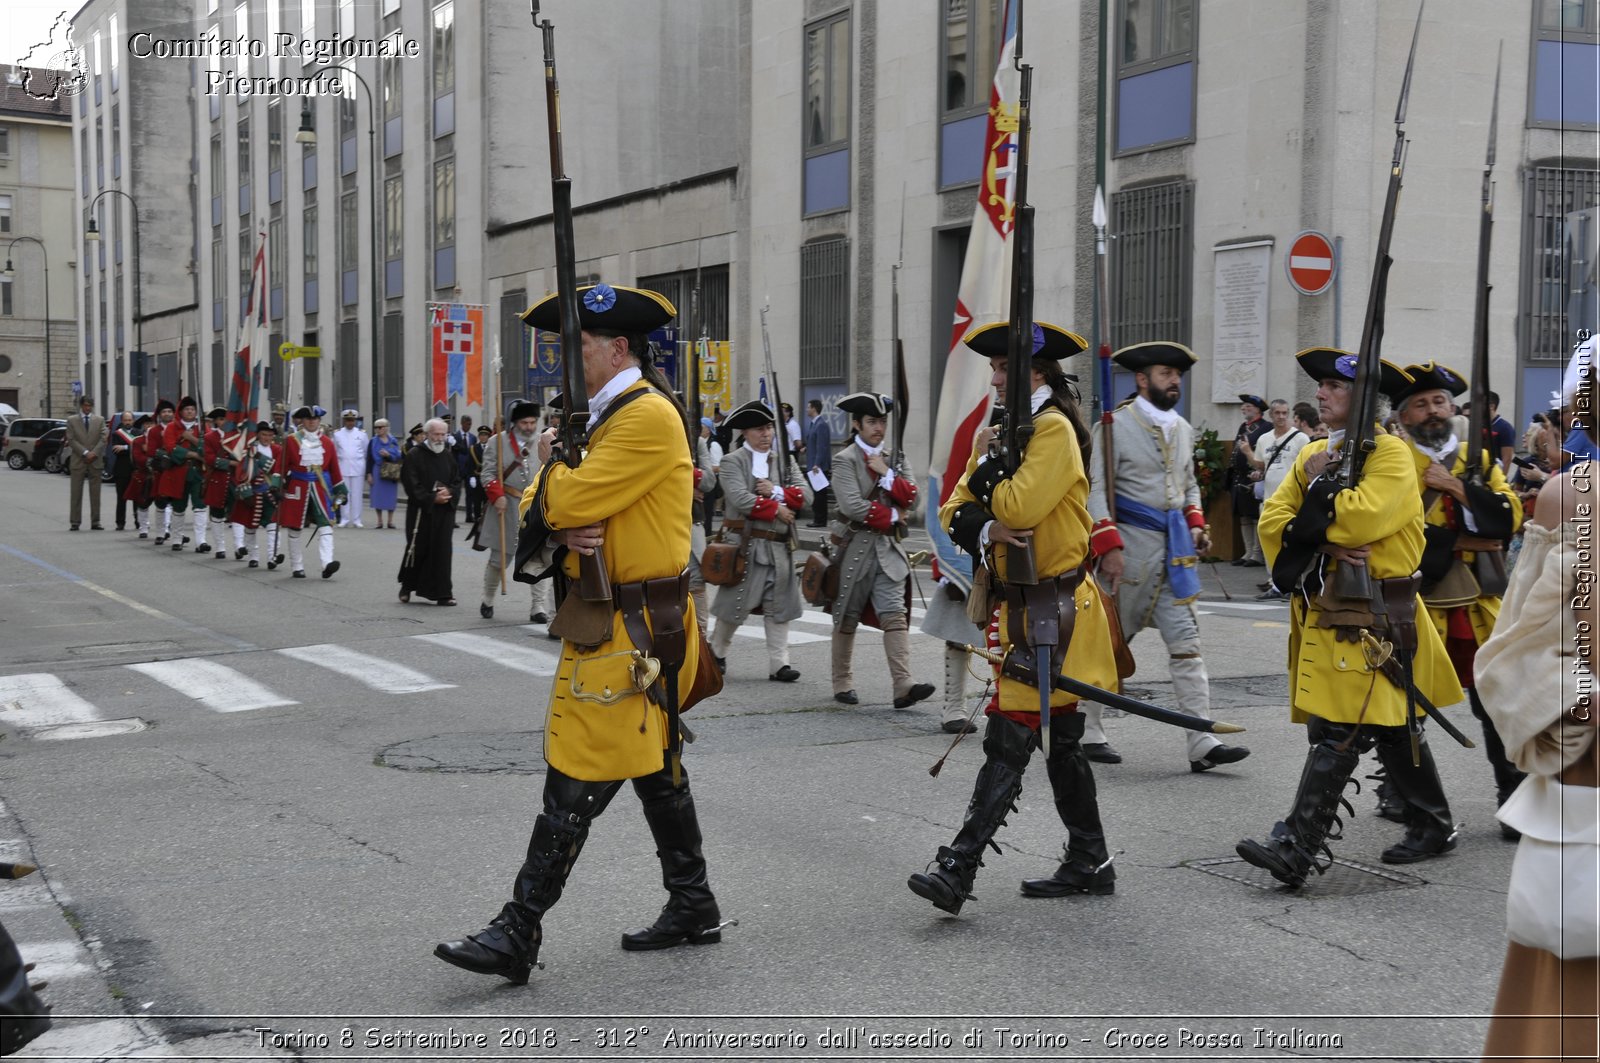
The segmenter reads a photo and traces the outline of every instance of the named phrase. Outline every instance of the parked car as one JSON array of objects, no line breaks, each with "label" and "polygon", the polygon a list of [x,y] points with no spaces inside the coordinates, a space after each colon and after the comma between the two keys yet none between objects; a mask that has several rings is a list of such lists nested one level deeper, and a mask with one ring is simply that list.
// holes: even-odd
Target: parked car
[{"label": "parked car", "polygon": [[7,425],[4,434],[0,439],[0,453],[4,454],[7,465],[14,470],[21,470],[32,465],[36,468],[42,467],[42,457],[39,464],[33,464],[33,456],[36,443],[52,429],[60,428],[64,439],[65,420],[48,418],[17,418]]},{"label": "parked car", "polygon": [[65,450],[65,426],[61,426],[49,430],[35,441],[32,456],[29,464],[33,469],[56,473],[64,473],[69,472],[66,459],[68,455]]}]

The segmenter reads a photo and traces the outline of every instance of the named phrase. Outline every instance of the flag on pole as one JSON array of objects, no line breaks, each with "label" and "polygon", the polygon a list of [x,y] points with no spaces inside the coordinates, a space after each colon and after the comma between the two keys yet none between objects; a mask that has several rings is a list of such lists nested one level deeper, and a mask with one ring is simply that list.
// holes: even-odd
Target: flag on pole
[{"label": "flag on pole", "polygon": [[267,256],[266,234],[263,229],[258,235],[258,245],[252,262],[250,287],[240,324],[239,335],[226,408],[228,425],[235,430],[248,430],[256,421],[259,379],[255,374],[254,358],[265,354],[267,342]]},{"label": "flag on pole", "polygon": [[483,347],[485,340],[484,320],[486,307],[482,305],[451,303],[430,303],[429,308],[430,331],[432,339],[433,371],[433,403],[447,403],[452,396],[462,395],[469,404],[481,405],[483,401]]},{"label": "flag on pole", "polygon": [[1007,319],[1009,306],[1016,142],[1020,77],[1013,65],[1018,0],[1007,0],[1002,44],[991,90],[984,146],[985,156],[969,240],[962,268],[946,366],[935,418],[935,446],[929,478],[927,524],[933,543],[938,572],[967,589],[971,582],[972,559],[957,549],[940,524],[937,512],[966,468],[976,432],[986,424],[991,401],[990,364],[961,343],[962,337],[977,326]]},{"label": "flag on pole", "polygon": [[765,375],[760,375],[758,382],[758,398],[761,403],[771,409],[771,402],[768,396],[767,382]]}]

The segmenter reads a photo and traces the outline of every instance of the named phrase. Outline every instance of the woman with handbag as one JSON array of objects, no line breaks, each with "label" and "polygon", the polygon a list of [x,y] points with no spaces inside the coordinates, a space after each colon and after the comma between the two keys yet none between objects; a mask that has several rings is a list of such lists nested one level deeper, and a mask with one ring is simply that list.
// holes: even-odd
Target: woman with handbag
[{"label": "woman with handbag", "polygon": [[400,442],[389,433],[390,421],[380,418],[374,424],[374,435],[368,446],[368,462],[369,504],[377,513],[377,527],[393,529],[403,457]]},{"label": "woman with handbag", "polygon": [[[799,581],[793,560],[795,515],[810,501],[795,461],[787,462],[788,483],[783,482],[774,446],[775,420],[771,411],[759,401],[751,401],[729,414],[725,424],[744,433],[743,442],[723,459],[718,479],[725,496],[724,541],[709,545],[701,563],[706,582],[720,586],[711,610],[716,622],[710,639],[711,651],[722,669],[735,632],[759,605],[762,610],[771,681],[792,682],[801,675],[789,662],[788,625],[803,614]],[[735,573],[742,563],[743,575],[721,584],[715,554],[732,555]]]},{"label": "woman with handbag", "polygon": [[[1525,526],[1522,556],[1505,594],[1497,626],[1477,654],[1478,686],[1511,760],[1529,776],[1499,811],[1498,819],[1522,833],[1506,899],[1508,946],[1484,1056],[1548,1059],[1597,1058],[1597,1003],[1600,999],[1600,932],[1595,901],[1600,885],[1600,826],[1597,822],[1598,762],[1593,648],[1590,639],[1573,637],[1600,622],[1594,590],[1596,574],[1592,545],[1596,463],[1586,461],[1551,479],[1539,494],[1532,521]],[[1581,387],[1587,401],[1578,402],[1583,430],[1594,436],[1594,381],[1586,376]]]}]

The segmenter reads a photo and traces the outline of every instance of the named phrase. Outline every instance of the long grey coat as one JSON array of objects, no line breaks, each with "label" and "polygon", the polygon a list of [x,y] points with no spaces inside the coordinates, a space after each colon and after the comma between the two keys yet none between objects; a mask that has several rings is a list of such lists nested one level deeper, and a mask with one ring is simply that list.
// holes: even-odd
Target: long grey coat
[{"label": "long grey coat", "polygon": [[[799,618],[803,612],[799,581],[791,548],[785,542],[756,538],[751,541],[745,580],[738,585],[719,587],[712,608],[713,617],[725,622],[740,624],[760,605],[769,571],[773,580],[772,606],[763,612],[777,622],[788,622]],[[750,521],[749,514],[757,502],[751,452],[741,445],[729,452],[721,463],[718,480],[724,495],[725,514],[745,519],[747,529],[778,531],[786,526],[776,521]],[[812,494],[800,475],[797,462],[789,461],[789,486],[801,486],[809,506]],[[770,477],[777,484],[777,457],[774,451],[769,458]],[[743,545],[743,536],[729,533],[729,541]]]},{"label": "long grey coat", "polygon": [[[507,567],[511,567],[515,555],[520,523],[518,504],[524,491],[531,483],[539,468],[536,448],[531,441],[526,456],[521,455],[519,443],[504,431],[496,434],[485,444],[481,477],[484,483],[494,480],[501,480],[507,496],[507,507],[499,514],[492,503],[486,503],[479,539],[479,544],[488,547],[490,554],[489,562],[498,566],[503,533]],[[502,461],[506,467],[520,461],[517,467],[501,475]]]},{"label": "long grey coat", "polygon": [[[910,577],[910,566],[904,548],[894,536],[851,530],[847,522],[864,523],[878,479],[867,465],[863,451],[853,442],[835,456],[831,484],[835,507],[840,519],[834,525],[833,532],[845,541],[840,560],[840,581],[836,603],[848,603],[858,582],[873,582],[880,572],[890,581],[901,584]],[[835,622],[855,617],[842,617],[836,605]]]}]

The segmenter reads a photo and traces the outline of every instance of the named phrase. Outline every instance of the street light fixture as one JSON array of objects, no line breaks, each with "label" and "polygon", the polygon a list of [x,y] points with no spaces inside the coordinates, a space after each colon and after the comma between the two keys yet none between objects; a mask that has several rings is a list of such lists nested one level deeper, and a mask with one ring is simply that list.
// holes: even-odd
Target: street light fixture
[{"label": "street light fixture", "polygon": [[134,312],[136,335],[135,343],[136,351],[148,361],[142,341],[142,290],[139,211],[137,200],[130,194],[115,188],[107,188],[96,195],[87,208],[88,221],[85,230],[85,239],[89,242],[98,242],[101,237],[94,215],[94,210],[100,199],[109,194],[123,197],[129,201],[132,211],[133,226]]},{"label": "street light fixture", "polygon": [[40,249],[45,261],[44,279],[45,309],[44,339],[45,355],[45,415],[50,416],[53,399],[51,388],[51,316],[50,312],[48,251],[46,245],[40,239],[30,236],[20,236],[11,240],[7,248],[7,257],[3,275],[8,282],[14,278],[15,272],[11,257],[11,251],[18,242],[35,243]]},{"label": "street light fixture", "polygon": [[[381,246],[379,238],[377,202],[379,182],[382,176],[377,164],[375,111],[374,96],[370,87],[363,77],[351,67],[332,63],[325,69],[338,70],[354,77],[365,93],[368,118],[369,164],[369,227],[371,234],[370,303],[370,325],[373,348],[373,379],[375,386],[374,404],[377,409],[385,402],[386,382],[384,375],[385,350],[381,334],[381,297],[380,280]],[[300,126],[295,138],[297,143],[315,147],[317,140],[309,98],[303,103]],[[339,357],[346,357],[348,353],[341,351]]]}]

